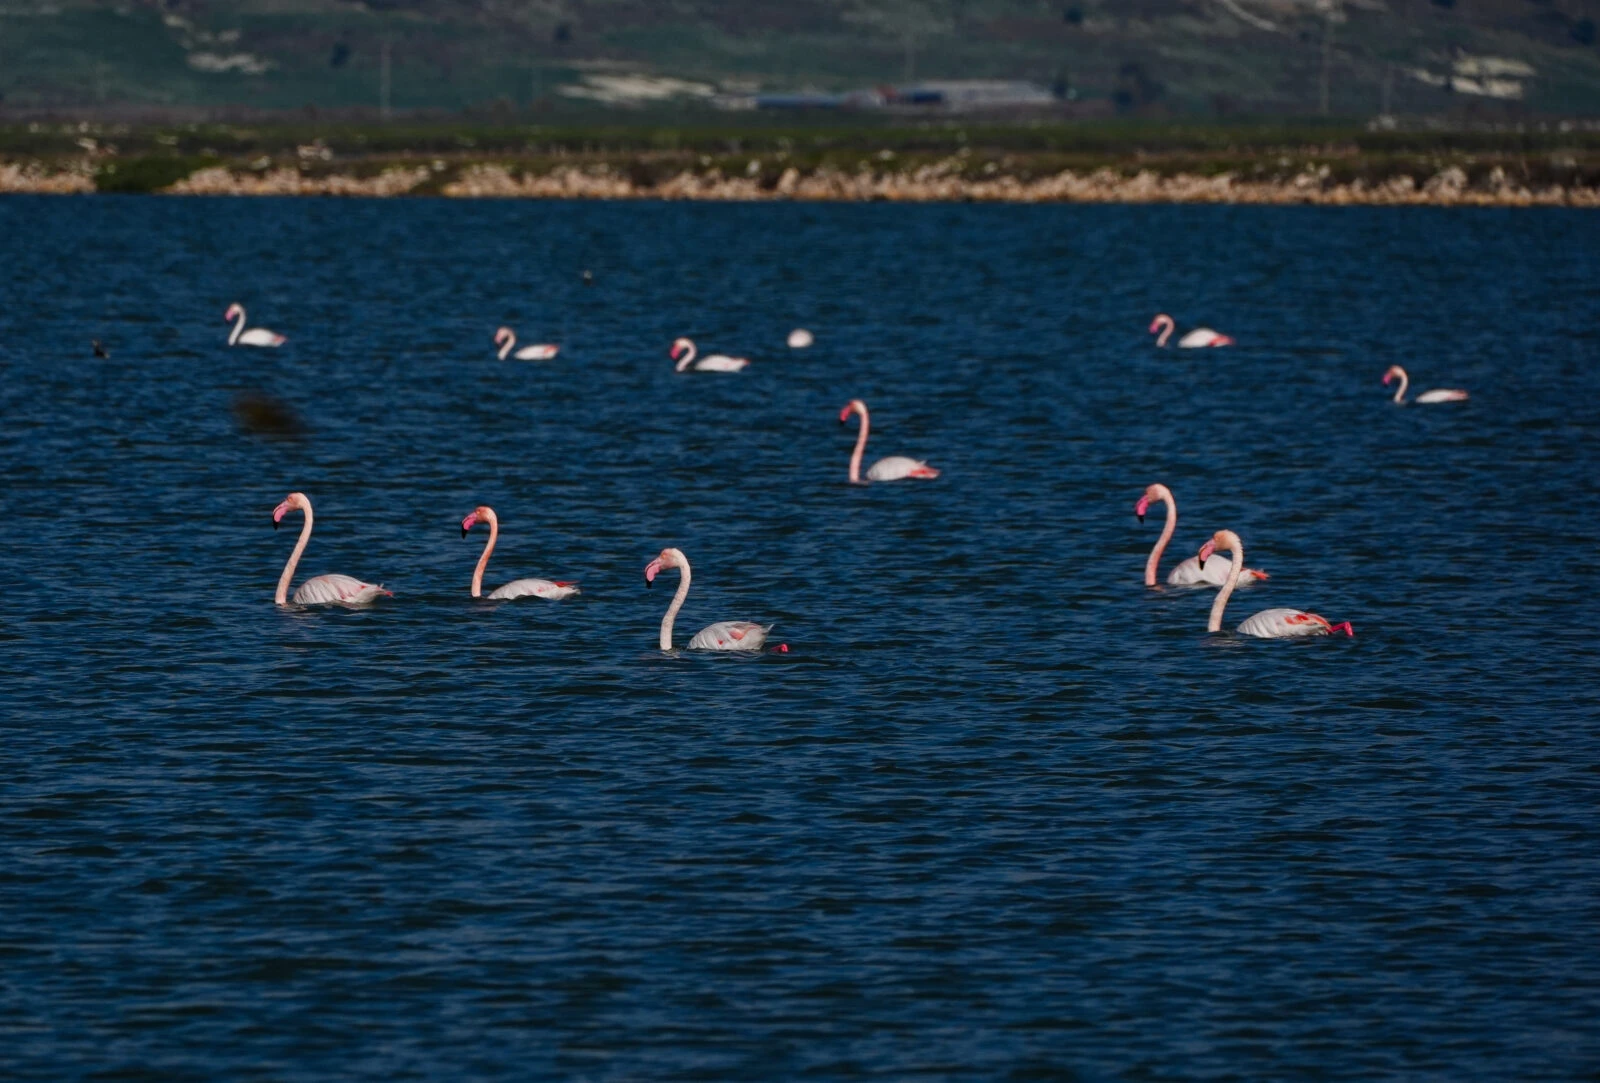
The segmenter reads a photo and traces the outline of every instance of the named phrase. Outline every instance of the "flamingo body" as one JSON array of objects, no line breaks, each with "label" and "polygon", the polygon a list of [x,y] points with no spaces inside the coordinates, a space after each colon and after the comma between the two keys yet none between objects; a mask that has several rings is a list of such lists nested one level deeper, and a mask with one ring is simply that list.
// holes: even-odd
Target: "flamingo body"
[{"label": "flamingo body", "polygon": [[902,456],[889,456],[876,461],[867,471],[865,476],[870,481],[888,481],[915,478],[931,479],[939,476],[939,471],[923,462]]},{"label": "flamingo body", "polygon": [[[298,605],[335,604],[350,607],[368,606],[378,598],[393,595],[381,585],[373,585],[346,575],[330,574],[309,578],[294,592],[292,603]],[[284,568],[276,589],[275,603],[281,607],[290,603],[287,590],[302,555],[307,546],[313,529],[314,513],[308,497],[299,492],[292,492],[273,511],[273,521],[275,529],[289,510],[302,510],[304,517],[303,527],[296,545]]]},{"label": "flamingo body", "polygon": [[[1235,339],[1208,328],[1201,327],[1190,331],[1179,338],[1177,345],[1181,348],[1221,347],[1235,344]],[[1167,314],[1161,313],[1154,318],[1149,327],[1149,333],[1158,334],[1157,347],[1164,347],[1175,330],[1175,321]]]},{"label": "flamingo body", "polygon": [[[1433,404],[1462,401],[1469,399],[1468,391],[1459,389],[1433,389],[1419,394],[1411,401],[1417,404]],[[1393,379],[1398,379],[1399,385],[1392,400],[1395,404],[1402,405],[1406,404],[1404,396],[1409,384],[1409,378],[1404,368],[1398,365],[1393,365],[1386,371],[1382,383],[1387,386]]]},{"label": "flamingo body", "polygon": [[810,347],[814,342],[814,335],[807,329],[795,329],[788,334],[787,345],[793,349],[802,349]]},{"label": "flamingo body", "polygon": [[494,342],[501,346],[497,356],[501,360],[505,360],[508,355],[518,360],[528,361],[549,360],[555,358],[559,353],[559,346],[552,344],[536,344],[523,347],[512,352],[516,339],[515,334],[508,326],[497,329]]},{"label": "flamingo body", "polygon": [[[889,456],[875,462],[866,473],[866,481],[889,481],[907,479],[932,479],[939,477],[940,471],[930,466],[926,462],[902,456]],[[861,421],[858,438],[850,459],[848,476],[851,483],[861,483],[860,467],[870,428],[870,420],[867,408],[862,400],[852,400],[842,408],[839,418],[842,425],[852,413],[859,414]]]},{"label": "flamingo body", "polygon": [[[1341,631],[1353,638],[1353,628],[1348,620],[1335,625],[1318,614],[1286,608],[1273,608],[1256,613],[1239,625],[1237,630],[1240,634],[1258,638],[1298,638],[1327,635]],[[1219,531],[1202,546],[1197,556],[1202,561],[1208,560],[1216,550],[1225,550],[1231,553],[1229,577],[1211,606],[1207,632],[1220,632],[1223,613],[1243,571],[1243,547],[1238,535],[1231,531]]]},{"label": "flamingo body", "polygon": [[513,581],[494,590],[486,596],[492,600],[506,600],[530,596],[556,600],[572,597],[581,593],[576,583],[568,581],[552,581],[535,578],[528,578]]},{"label": "flamingo body", "polygon": [[277,348],[287,341],[285,336],[262,328],[245,329],[246,313],[242,305],[234,303],[225,312],[225,321],[234,320],[235,324],[228,339],[229,346],[241,345]]},{"label": "flamingo body", "polygon": [[[507,583],[488,594],[489,600],[510,600],[529,596],[555,600],[564,599],[581,593],[577,584],[570,581],[553,581],[537,578],[526,578]],[[472,598],[482,597],[482,579],[498,538],[498,520],[493,508],[486,506],[479,506],[462,520],[461,527],[463,539],[478,522],[486,522],[489,527],[489,536],[475,568],[470,588]]]},{"label": "flamingo body", "polygon": [[[717,622],[696,633],[688,643],[688,649],[724,651],[756,651],[764,645],[767,633],[772,626],[743,621]],[[661,569],[677,567],[680,571],[680,583],[660,625],[658,641],[660,650],[671,650],[674,621],[686,598],[692,578],[692,570],[686,557],[680,549],[667,548],[646,565],[644,572],[647,586],[651,585]]]},{"label": "flamingo body", "polygon": [[674,341],[669,355],[676,361],[675,371],[682,372],[688,370],[714,372],[740,372],[750,364],[749,359],[716,354],[697,359],[697,349],[694,343],[686,338],[680,338]]},{"label": "flamingo body", "polygon": [[758,650],[763,646],[770,627],[751,622],[731,621],[715,623],[696,633],[688,642],[688,649],[728,651],[743,651]]},{"label": "flamingo body", "polygon": [[392,595],[380,585],[369,584],[349,576],[338,574],[324,574],[304,581],[295,591],[292,597],[293,603],[299,605],[335,604],[353,607],[369,605],[379,597]]},{"label": "flamingo body", "polygon": [[[1220,587],[1227,581],[1229,562],[1225,558],[1214,556],[1207,560],[1202,568],[1196,557],[1186,558],[1172,569],[1167,578],[1167,585],[1185,587],[1191,586]],[[1269,577],[1266,573],[1252,569],[1245,569],[1239,585],[1249,585]]]}]

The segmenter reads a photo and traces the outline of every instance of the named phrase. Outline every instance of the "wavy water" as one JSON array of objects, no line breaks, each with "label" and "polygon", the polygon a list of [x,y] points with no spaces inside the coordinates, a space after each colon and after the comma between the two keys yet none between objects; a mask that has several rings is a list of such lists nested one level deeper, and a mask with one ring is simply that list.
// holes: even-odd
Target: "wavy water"
[{"label": "wavy water", "polygon": [[[1351,1078],[1581,1078],[1600,1064],[1600,670],[1594,639],[1600,220],[1580,212],[1063,207],[727,206],[13,198],[0,202],[0,386],[5,504],[0,627],[0,1065],[9,1079]],[[1144,589],[1141,568],[1160,521],[1136,522],[1132,505],[1153,480],[1172,486],[1183,514],[1164,569],[1227,526],[1273,579],[1234,597],[1228,627],[1266,606],[1300,606],[1355,625],[1356,637],[1273,643],[1204,634],[1210,593]],[[300,521],[274,534],[271,509],[296,488],[313,498],[318,524],[300,574],[350,573],[396,592],[369,611],[277,611],[271,593]],[[728,618],[773,623],[786,655],[662,654],[654,640],[677,573],[645,589],[642,567],[668,544],[688,553],[696,576],[677,634]],[[484,532],[461,539],[459,520],[479,503],[496,508],[503,531],[485,586],[527,576],[581,580],[581,598],[492,604],[466,595]],[[942,468],[938,481],[850,487],[839,407],[856,396],[873,408],[869,457],[906,453]],[[1143,328],[1158,309],[1236,336],[1228,351],[1155,350]],[[678,334],[755,361],[740,375],[674,374],[665,349]],[[1398,360],[1417,387],[1468,387],[1465,404],[1395,408],[1378,379]],[[501,322],[564,351],[550,364],[497,363],[490,335]],[[225,347],[230,301],[290,340],[279,352]],[[811,351],[782,347],[795,325],[818,333]]]}]

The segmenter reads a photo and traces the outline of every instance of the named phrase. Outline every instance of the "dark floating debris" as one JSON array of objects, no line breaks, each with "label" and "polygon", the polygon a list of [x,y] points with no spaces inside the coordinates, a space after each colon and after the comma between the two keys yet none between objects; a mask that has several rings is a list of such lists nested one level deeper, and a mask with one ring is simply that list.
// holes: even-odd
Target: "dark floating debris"
[{"label": "dark floating debris", "polygon": [[100,340],[95,339],[91,341],[94,356],[103,359],[110,359],[110,353]]},{"label": "dark floating debris", "polygon": [[261,393],[244,393],[236,397],[233,403],[233,412],[240,429],[251,434],[278,437],[302,437],[307,431],[305,424],[292,407],[277,399]]},{"label": "dark floating debris", "polygon": [[592,271],[586,268],[582,273],[582,281],[587,286],[593,285],[594,277]]}]

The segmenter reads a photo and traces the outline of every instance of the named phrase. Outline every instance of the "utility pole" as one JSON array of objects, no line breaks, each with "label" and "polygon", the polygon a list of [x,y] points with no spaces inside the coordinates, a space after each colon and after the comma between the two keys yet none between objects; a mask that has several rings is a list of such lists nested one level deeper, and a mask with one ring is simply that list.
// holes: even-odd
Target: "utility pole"
[{"label": "utility pole", "polygon": [[386,35],[382,40],[380,55],[380,84],[379,91],[381,119],[387,121],[391,115],[391,44],[389,39]]}]

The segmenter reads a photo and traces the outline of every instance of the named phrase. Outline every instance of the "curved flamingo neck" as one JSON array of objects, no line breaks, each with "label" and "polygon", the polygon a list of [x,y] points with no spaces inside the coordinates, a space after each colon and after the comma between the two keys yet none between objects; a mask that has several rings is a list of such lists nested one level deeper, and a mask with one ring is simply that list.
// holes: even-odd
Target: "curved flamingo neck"
[{"label": "curved flamingo neck", "polygon": [[514,332],[508,331],[505,337],[504,343],[498,354],[498,359],[505,360],[513,348],[516,340]]},{"label": "curved flamingo neck", "polygon": [[1166,505],[1166,514],[1162,533],[1149,554],[1145,571],[1145,586],[1152,587],[1157,586],[1157,575],[1160,560],[1175,531],[1177,516],[1175,500],[1170,491],[1164,486],[1157,486],[1158,496]]},{"label": "curved flamingo neck", "polygon": [[277,605],[286,605],[289,586],[300,559],[309,542],[313,527],[313,513],[310,504],[303,506],[304,519],[303,526],[297,542],[285,566],[276,588],[275,601]]},{"label": "curved flamingo neck", "polygon": [[678,362],[674,370],[680,372],[684,371],[693,363],[697,356],[697,349],[694,343],[686,340],[686,351],[684,355]]},{"label": "curved flamingo neck", "polygon": [[870,422],[867,410],[863,408],[858,410],[861,421],[859,429],[858,439],[855,445],[849,465],[849,481],[853,483],[860,483],[860,467],[863,459],[865,447],[868,439]]},{"label": "curved flamingo neck", "polygon": [[237,315],[236,321],[228,340],[228,344],[231,346],[236,344],[244,329],[246,321],[246,313],[242,306],[236,306]]},{"label": "curved flamingo neck", "polygon": [[1175,321],[1171,318],[1167,316],[1162,316],[1157,321],[1162,327],[1157,343],[1157,347],[1164,347],[1167,343],[1175,328]]},{"label": "curved flamingo neck", "polygon": [[680,583],[672,601],[661,622],[659,638],[659,649],[664,650],[672,650],[672,635],[675,619],[685,600],[690,587],[692,575],[689,563],[679,552]]},{"label": "curved flamingo neck", "polygon": [[1402,404],[1409,383],[1408,376],[1403,368],[1395,365],[1395,370],[1398,375],[1399,384],[1392,401],[1397,404]]},{"label": "curved flamingo neck", "polygon": [[481,597],[481,587],[486,568],[497,541],[498,530],[497,517],[491,515],[485,517],[489,526],[489,537],[475,568],[471,586],[471,597],[476,598]]},{"label": "curved flamingo neck", "polygon": [[1220,631],[1224,612],[1229,600],[1241,577],[1244,560],[1241,541],[1233,532],[1223,532],[1231,552],[1231,562],[1227,580],[1214,601],[1210,611],[1207,632],[1212,633]]}]

